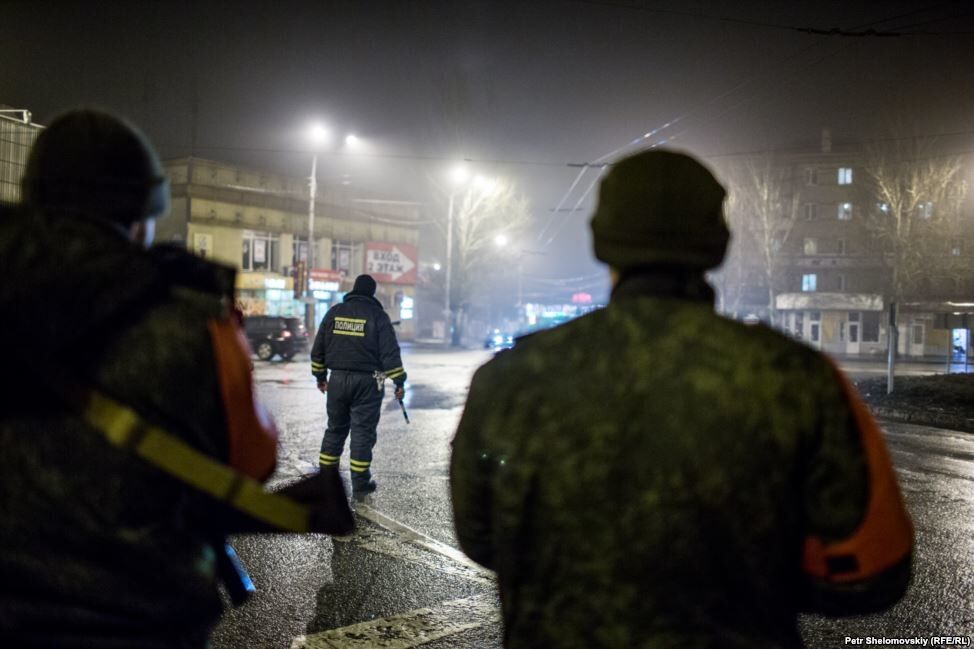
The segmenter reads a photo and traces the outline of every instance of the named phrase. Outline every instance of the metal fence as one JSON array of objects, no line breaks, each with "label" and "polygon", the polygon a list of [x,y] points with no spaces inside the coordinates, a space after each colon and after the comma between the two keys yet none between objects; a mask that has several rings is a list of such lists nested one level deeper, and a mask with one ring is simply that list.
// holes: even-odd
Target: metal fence
[{"label": "metal fence", "polygon": [[17,203],[20,199],[20,185],[29,152],[34,140],[41,129],[40,126],[2,115],[0,115],[0,202]]}]

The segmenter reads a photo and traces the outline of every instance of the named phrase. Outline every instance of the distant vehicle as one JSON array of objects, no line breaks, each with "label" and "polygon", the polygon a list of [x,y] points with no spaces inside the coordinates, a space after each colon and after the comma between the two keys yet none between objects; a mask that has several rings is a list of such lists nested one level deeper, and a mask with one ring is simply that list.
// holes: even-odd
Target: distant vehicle
[{"label": "distant vehicle", "polygon": [[251,347],[260,360],[268,361],[278,354],[283,360],[289,361],[298,353],[307,350],[309,345],[308,335],[302,320],[296,317],[268,316],[250,316],[244,320],[246,334]]},{"label": "distant vehicle", "polygon": [[499,329],[495,329],[490,333],[489,333],[484,342],[484,349],[488,349],[499,350],[512,348],[514,344],[514,337],[510,334],[502,333]]}]

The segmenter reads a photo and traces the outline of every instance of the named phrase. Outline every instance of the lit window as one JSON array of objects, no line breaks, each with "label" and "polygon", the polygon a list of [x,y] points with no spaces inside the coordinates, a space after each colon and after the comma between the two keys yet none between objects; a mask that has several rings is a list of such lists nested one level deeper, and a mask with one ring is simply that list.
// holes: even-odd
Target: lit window
[{"label": "lit window", "polygon": [[803,254],[808,255],[813,255],[817,254],[817,240],[813,238],[804,238],[803,243]]},{"label": "lit window", "polygon": [[838,185],[848,185],[852,184],[852,168],[847,168],[843,167],[838,169]]},{"label": "lit window", "polygon": [[851,220],[852,217],[853,207],[852,203],[848,202],[843,203],[838,203],[837,216],[839,220]]},{"label": "lit window", "polygon": [[920,202],[917,207],[917,211],[919,218],[926,220],[931,219],[933,212],[933,206],[932,202]]},{"label": "lit window", "polygon": [[885,202],[878,202],[877,205],[877,209],[881,212],[885,214],[885,213],[889,213],[890,207],[889,209],[889,204]]},{"label": "lit window", "polygon": [[817,284],[817,275],[813,273],[811,274],[802,274],[802,292],[815,292]]}]

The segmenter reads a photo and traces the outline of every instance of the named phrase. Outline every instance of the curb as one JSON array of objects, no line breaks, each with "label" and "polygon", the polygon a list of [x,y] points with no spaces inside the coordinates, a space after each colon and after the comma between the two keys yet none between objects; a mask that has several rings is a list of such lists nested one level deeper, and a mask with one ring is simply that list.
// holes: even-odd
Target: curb
[{"label": "curb", "polygon": [[944,412],[920,409],[900,408],[893,408],[869,405],[870,412],[878,419],[926,426],[963,432],[974,433],[974,418],[966,418]]}]

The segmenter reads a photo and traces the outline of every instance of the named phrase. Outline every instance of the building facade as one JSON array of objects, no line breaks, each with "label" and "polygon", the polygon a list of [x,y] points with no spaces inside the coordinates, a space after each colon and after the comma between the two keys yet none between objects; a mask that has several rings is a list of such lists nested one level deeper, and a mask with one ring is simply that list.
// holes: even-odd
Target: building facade
[{"label": "building facade", "polygon": [[20,199],[20,186],[29,152],[34,141],[42,127],[31,122],[31,115],[29,111],[13,109],[0,104],[0,202],[17,203]]},{"label": "building facade", "polygon": [[309,179],[260,172],[197,157],[165,161],[172,194],[170,214],[157,224],[157,240],[179,243],[199,255],[236,267],[238,303],[246,315],[275,315],[305,317],[308,302],[314,319],[309,331],[314,332],[328,308],[342,299],[358,274],[369,273],[378,281],[377,297],[398,327],[397,332],[401,339],[413,339],[419,204],[354,195],[344,189],[317,188],[312,248],[313,267],[309,269]]},{"label": "building facade", "polygon": [[[827,130],[817,148],[776,153],[755,163],[754,157],[720,161],[716,166],[727,173],[728,192],[742,194],[729,202],[729,210],[738,209],[739,217],[730,219],[735,232],[733,248],[727,264],[715,278],[715,285],[724,295],[724,310],[737,316],[764,320],[817,348],[836,356],[859,358],[883,358],[888,351],[891,307],[896,302],[893,275],[897,259],[889,233],[876,227],[889,210],[867,166],[874,163],[860,146],[835,147]],[[915,237],[895,244],[914,250],[933,269],[900,295],[896,305],[897,351],[901,357],[932,360],[974,361],[969,321],[974,321],[974,206],[970,194],[960,200],[974,165],[962,158],[963,170],[953,176],[958,203],[951,217],[952,236],[918,226]],[[925,226],[943,206],[921,200],[905,217]],[[761,200],[773,202],[777,214],[761,215]],[[743,195],[757,194],[757,202]],[[734,296],[733,308],[728,303],[728,296]]]}]

